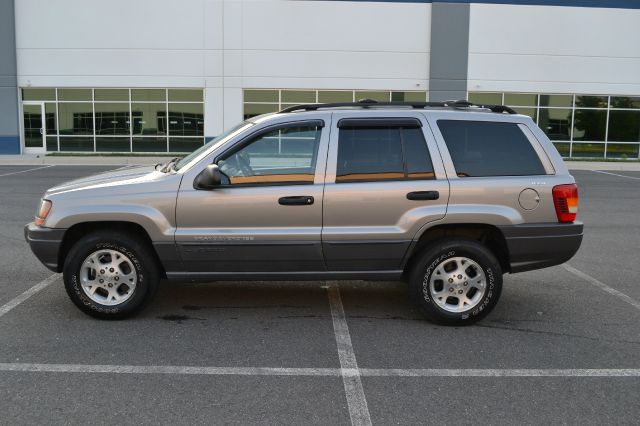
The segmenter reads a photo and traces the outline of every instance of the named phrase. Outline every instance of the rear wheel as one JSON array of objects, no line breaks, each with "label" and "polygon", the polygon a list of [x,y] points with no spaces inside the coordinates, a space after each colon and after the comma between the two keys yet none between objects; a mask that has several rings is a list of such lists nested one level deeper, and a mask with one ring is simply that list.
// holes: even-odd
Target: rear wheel
[{"label": "rear wheel", "polygon": [[487,315],[495,306],[500,296],[502,285],[502,272],[498,261],[490,250],[476,241],[463,239],[447,239],[440,241],[420,254],[413,264],[409,279],[410,296],[427,319],[440,324],[449,325],[464,325],[471,324]]},{"label": "rear wheel", "polygon": [[120,319],[128,317],[138,312],[151,299],[157,288],[159,280],[158,266],[150,251],[151,247],[126,233],[99,231],[85,236],[74,245],[66,258],[63,271],[66,291],[76,306],[89,315],[103,319]]}]

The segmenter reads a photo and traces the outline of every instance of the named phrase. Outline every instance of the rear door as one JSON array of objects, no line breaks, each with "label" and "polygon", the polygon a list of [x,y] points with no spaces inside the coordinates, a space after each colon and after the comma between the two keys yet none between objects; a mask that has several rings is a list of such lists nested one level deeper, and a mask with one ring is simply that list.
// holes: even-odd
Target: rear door
[{"label": "rear door", "polygon": [[324,196],[322,242],[324,256],[328,271],[352,271],[363,270],[396,271],[401,269],[403,259],[414,237],[425,224],[443,218],[446,214],[449,186],[438,149],[425,119],[420,113],[409,111],[397,111],[384,116],[363,113],[337,112],[333,114]]}]

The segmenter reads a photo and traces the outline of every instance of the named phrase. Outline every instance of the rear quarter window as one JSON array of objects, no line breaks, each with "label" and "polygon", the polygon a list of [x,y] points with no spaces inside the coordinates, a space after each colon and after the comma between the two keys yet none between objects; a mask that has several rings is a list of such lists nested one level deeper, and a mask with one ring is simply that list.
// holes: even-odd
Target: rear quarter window
[{"label": "rear quarter window", "polygon": [[458,176],[463,177],[545,175],[546,171],[531,143],[516,123],[480,121],[448,120],[438,120],[437,124],[446,144]]}]

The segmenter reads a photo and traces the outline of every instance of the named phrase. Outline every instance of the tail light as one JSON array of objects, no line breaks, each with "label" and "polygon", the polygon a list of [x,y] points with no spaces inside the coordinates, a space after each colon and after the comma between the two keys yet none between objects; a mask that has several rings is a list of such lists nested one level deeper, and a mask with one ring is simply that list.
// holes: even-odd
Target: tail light
[{"label": "tail light", "polygon": [[552,194],[553,192],[553,199],[558,221],[562,223],[573,222],[576,218],[578,207],[578,188],[576,184],[565,184],[553,187]]}]

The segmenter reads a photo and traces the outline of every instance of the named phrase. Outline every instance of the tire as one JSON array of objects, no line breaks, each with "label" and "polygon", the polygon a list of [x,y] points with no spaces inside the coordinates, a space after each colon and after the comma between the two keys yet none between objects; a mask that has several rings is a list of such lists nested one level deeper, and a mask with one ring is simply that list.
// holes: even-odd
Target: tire
[{"label": "tire", "polygon": [[97,231],[84,236],[71,248],[64,262],[63,273],[65,288],[72,301],[80,310],[89,315],[101,319],[123,319],[138,313],[151,299],[157,290],[159,281],[159,268],[149,245],[126,233],[118,231]]},{"label": "tire", "polygon": [[462,326],[472,324],[488,315],[499,300],[502,288],[502,272],[499,262],[491,251],[477,241],[458,238],[441,239],[420,253],[412,264],[409,276],[409,291],[411,300],[416,303],[423,315],[432,322],[444,325]]}]

